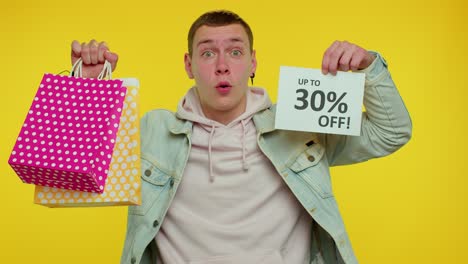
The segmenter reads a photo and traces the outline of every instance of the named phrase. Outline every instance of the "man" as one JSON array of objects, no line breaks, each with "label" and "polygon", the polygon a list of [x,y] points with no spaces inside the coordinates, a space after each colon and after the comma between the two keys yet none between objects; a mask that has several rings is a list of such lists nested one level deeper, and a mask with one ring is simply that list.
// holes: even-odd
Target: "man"
[{"label": "man", "polygon": [[[141,124],[142,152],[142,205],[129,208],[127,233],[121,263],[190,263],[194,264],[241,263],[357,263],[331,190],[329,166],[355,163],[394,152],[408,141],[411,135],[411,120],[387,70],[385,61],[378,55],[351,43],[335,41],[324,54],[322,68],[324,74],[336,74],[337,70],[366,72],[366,83],[364,103],[366,110],[363,117],[361,136],[357,137],[277,130],[273,129],[276,105],[272,105],[265,90],[248,86],[248,81],[255,77],[256,61],[252,32],[243,19],[228,11],[215,11],[204,14],[193,23],[188,35],[188,51],[185,55],[185,67],[188,77],[195,80],[195,84],[182,99],[175,114],[164,110],[151,111],[143,117]],[[105,58],[116,68],[117,55],[108,51],[106,44],[94,42],[80,44],[74,40],[72,44],[72,62],[81,57],[84,63],[83,72],[84,77],[97,77]]]}]

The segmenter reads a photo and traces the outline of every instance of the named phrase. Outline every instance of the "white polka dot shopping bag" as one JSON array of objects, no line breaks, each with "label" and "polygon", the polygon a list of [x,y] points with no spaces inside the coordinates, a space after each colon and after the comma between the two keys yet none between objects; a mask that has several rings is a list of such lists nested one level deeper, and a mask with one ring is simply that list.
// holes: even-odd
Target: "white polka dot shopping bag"
[{"label": "white polka dot shopping bag", "polygon": [[109,169],[108,175],[103,193],[92,193],[40,186],[36,186],[35,190],[34,199],[34,203],[52,207],[73,207],[96,206],[131,205],[139,205],[141,202],[140,188],[141,184],[140,171],[140,147],[138,95],[139,84],[137,79],[129,78],[123,79],[123,86],[127,88],[127,92],[124,103],[115,145]]}]

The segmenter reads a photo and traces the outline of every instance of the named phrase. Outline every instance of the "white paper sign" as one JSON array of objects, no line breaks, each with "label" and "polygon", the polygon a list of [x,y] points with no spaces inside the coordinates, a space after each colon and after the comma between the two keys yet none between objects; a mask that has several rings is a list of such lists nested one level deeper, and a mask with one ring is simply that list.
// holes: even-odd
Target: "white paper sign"
[{"label": "white paper sign", "polygon": [[284,66],[280,66],[280,72],[277,109],[275,123],[275,128],[280,129],[351,135],[360,135],[361,119],[365,77],[365,73],[337,72],[336,76],[329,74],[323,75],[319,69],[314,69]]}]

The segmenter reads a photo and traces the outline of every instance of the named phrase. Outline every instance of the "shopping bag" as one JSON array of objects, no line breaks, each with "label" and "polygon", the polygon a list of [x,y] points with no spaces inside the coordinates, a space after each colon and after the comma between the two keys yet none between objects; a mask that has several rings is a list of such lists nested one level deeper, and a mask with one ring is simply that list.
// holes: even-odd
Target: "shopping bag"
[{"label": "shopping bag", "polygon": [[68,190],[41,186],[35,186],[34,203],[50,207],[79,207],[102,206],[125,205],[139,205],[141,202],[141,195],[140,190],[141,186],[140,169],[140,144],[139,121],[139,110],[138,105],[139,101],[138,90],[139,88],[138,79],[123,79],[123,86],[127,87],[127,94],[125,98],[120,124],[116,140],[116,145],[114,149],[104,192],[100,194]]},{"label": "shopping bag", "polygon": [[[63,76],[51,74],[45,74],[27,115],[9,159],[10,165],[23,182],[45,186],[90,192],[103,193],[115,143],[124,101],[127,89],[122,84],[122,80],[112,80],[84,78],[73,76]],[[108,73],[111,65],[107,62],[105,69]]]}]

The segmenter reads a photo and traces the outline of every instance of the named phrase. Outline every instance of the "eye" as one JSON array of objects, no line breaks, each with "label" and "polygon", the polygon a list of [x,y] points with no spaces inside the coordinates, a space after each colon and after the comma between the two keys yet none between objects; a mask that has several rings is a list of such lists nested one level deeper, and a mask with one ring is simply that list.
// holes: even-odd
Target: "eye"
[{"label": "eye", "polygon": [[214,53],[213,52],[208,50],[209,51],[206,51],[202,53],[202,57],[207,57],[208,58],[214,56]]},{"label": "eye", "polygon": [[238,57],[242,55],[242,52],[239,50],[232,50],[231,53],[234,57]]}]

